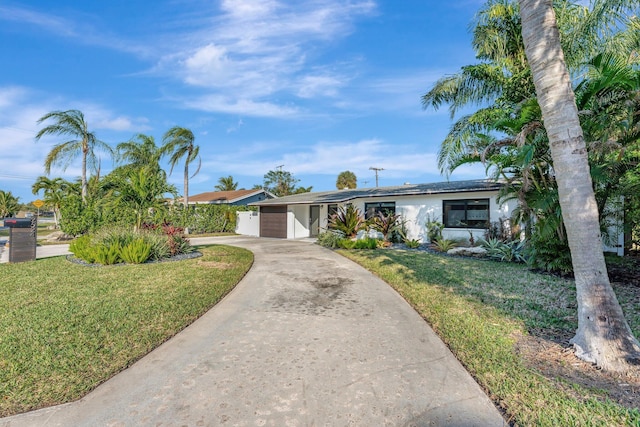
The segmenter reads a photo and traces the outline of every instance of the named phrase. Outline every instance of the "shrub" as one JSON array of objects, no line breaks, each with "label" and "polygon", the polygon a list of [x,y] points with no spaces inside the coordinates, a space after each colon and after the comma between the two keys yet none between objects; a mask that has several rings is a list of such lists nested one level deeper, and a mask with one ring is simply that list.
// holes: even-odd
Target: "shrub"
[{"label": "shrub", "polygon": [[411,249],[415,249],[419,247],[421,244],[421,242],[419,240],[415,239],[406,239],[404,242],[407,247]]},{"label": "shrub", "polygon": [[318,235],[316,243],[324,247],[333,249],[337,248],[340,240],[345,237],[341,233],[332,231],[325,231]]},{"label": "shrub", "polygon": [[428,240],[432,243],[442,240],[442,232],[444,228],[444,224],[438,221],[432,220],[428,217],[426,224],[426,228]]},{"label": "shrub", "polygon": [[170,252],[167,237],[163,235],[159,234],[151,233],[146,233],[145,236],[145,241],[150,244],[151,247],[149,259],[154,260],[158,260],[170,257]]},{"label": "shrub", "polygon": [[354,249],[356,245],[356,241],[347,238],[343,238],[338,241],[338,247],[344,249]]},{"label": "shrub", "polygon": [[116,227],[110,226],[108,227],[104,227],[98,230],[94,235],[94,241],[99,244],[106,246],[117,245],[123,247],[129,244],[139,236],[139,233],[134,231],[128,227]]},{"label": "shrub", "polygon": [[571,256],[568,243],[557,238],[550,238],[546,239],[535,233],[526,241],[524,252],[528,264],[531,268],[538,269],[550,272],[555,272],[563,274],[570,274],[573,270]]},{"label": "shrub", "polygon": [[123,247],[120,252],[120,256],[124,262],[134,264],[140,264],[145,262],[149,259],[151,252],[151,244],[146,242],[144,238],[138,238]]},{"label": "shrub", "polygon": [[448,239],[440,239],[435,241],[434,246],[435,244],[435,249],[440,252],[445,252],[458,246],[458,242],[454,240]]},{"label": "shrub", "polygon": [[169,252],[170,256],[173,256],[181,254],[193,252],[194,250],[187,238],[181,235],[172,235],[168,237],[168,244]]},{"label": "shrub", "polygon": [[82,235],[93,231],[102,224],[101,216],[98,208],[91,203],[86,205],[84,204],[79,196],[69,196],[61,207],[60,216],[60,227],[63,232],[69,235],[76,236]]},{"label": "shrub", "polygon": [[90,264],[95,262],[95,257],[94,253],[92,240],[89,235],[85,235],[77,238],[70,243],[69,248],[70,252],[72,252],[76,258],[80,259]]},{"label": "shrub", "polygon": [[337,213],[331,216],[329,220],[329,228],[337,231],[343,233],[346,237],[351,238],[356,236],[359,230],[363,229],[366,225],[364,217],[360,211],[356,207],[349,203],[346,208],[342,207],[339,208]]},{"label": "shrub", "polygon": [[378,246],[379,239],[369,238],[363,238],[365,239],[360,239],[355,241],[355,244],[354,249],[376,249]]},{"label": "shrub", "polygon": [[379,212],[369,220],[369,224],[372,229],[381,233],[382,233],[384,241],[389,241],[391,236],[394,231],[401,229],[402,223],[400,214],[391,213]]},{"label": "shrub", "polygon": [[93,250],[96,263],[97,262],[104,265],[109,265],[116,264],[121,262],[120,254],[121,250],[121,246],[116,243],[110,245],[106,245],[102,244],[93,246]]},{"label": "shrub", "polygon": [[479,239],[481,246],[487,250],[487,256],[500,261],[511,262],[525,262],[525,258],[524,249],[525,245],[524,241],[515,240],[508,242],[504,242],[495,237],[487,240]]}]

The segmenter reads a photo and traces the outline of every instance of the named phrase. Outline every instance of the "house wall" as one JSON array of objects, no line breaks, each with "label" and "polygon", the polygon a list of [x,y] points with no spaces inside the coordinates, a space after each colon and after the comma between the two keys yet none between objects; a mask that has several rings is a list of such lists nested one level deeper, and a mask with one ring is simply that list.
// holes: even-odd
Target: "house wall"
[{"label": "house wall", "polygon": [[288,208],[288,217],[287,238],[291,239],[307,237],[310,237],[309,222],[309,205],[290,205]]},{"label": "house wall", "polygon": [[[373,202],[396,201],[396,213],[401,214],[406,223],[407,233],[407,238],[419,240],[424,243],[428,241],[426,229],[426,223],[428,219],[443,222],[442,204],[444,200],[476,199],[483,198],[490,198],[490,222],[497,221],[503,218],[509,218],[516,205],[516,201],[510,201],[500,206],[496,201],[497,192],[472,192],[468,193],[442,194],[414,196],[400,196],[385,198],[358,199],[353,202],[364,213],[365,203]],[[475,238],[482,237],[485,229],[463,228],[444,228],[442,237],[450,239],[470,237],[469,232],[471,231]]]},{"label": "house wall", "polygon": [[[352,202],[363,213],[365,203],[372,202],[395,201],[397,213],[401,214],[406,223],[408,238],[418,240],[424,243],[428,241],[426,229],[426,223],[428,219],[443,222],[442,211],[443,200],[453,200],[486,198],[490,199],[490,221],[494,222],[504,218],[509,218],[516,205],[517,201],[511,201],[499,206],[496,201],[497,192],[480,192],[410,196],[398,196],[386,198],[377,198],[357,199]],[[310,204],[303,205],[289,205],[287,209],[287,239],[310,237],[309,225]],[[237,229],[238,234],[259,235],[259,216],[253,217],[243,214],[239,219]],[[484,236],[484,229],[470,229],[444,228],[443,237],[452,239],[459,238],[469,238],[469,230],[477,238]],[[320,231],[326,231],[328,224],[328,203],[320,204]],[[253,222],[258,223],[258,233],[254,227]]]}]

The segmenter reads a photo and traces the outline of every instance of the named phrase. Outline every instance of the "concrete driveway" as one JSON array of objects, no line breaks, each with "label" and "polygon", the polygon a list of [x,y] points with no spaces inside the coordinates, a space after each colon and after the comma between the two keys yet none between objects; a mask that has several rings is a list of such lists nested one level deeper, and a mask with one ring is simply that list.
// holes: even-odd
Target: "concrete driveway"
[{"label": "concrete driveway", "polygon": [[255,253],[255,262],[249,273],[226,298],[192,325],[125,371],[111,379],[79,401],[0,420],[2,426],[405,426],[502,426],[506,424],[492,403],[429,327],[401,297],[385,283],[354,263],[330,251],[308,242],[234,237],[193,239],[193,244],[218,243],[245,247]]}]

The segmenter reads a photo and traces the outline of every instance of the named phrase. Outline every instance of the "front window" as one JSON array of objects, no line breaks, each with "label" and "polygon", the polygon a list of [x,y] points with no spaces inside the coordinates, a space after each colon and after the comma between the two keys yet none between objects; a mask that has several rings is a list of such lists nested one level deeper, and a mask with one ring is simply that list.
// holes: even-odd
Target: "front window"
[{"label": "front window", "polygon": [[376,215],[380,212],[386,214],[384,215],[395,214],[396,211],[395,202],[378,202],[376,203],[365,203],[365,219],[368,219]]},{"label": "front window", "polygon": [[444,225],[448,228],[487,228],[489,224],[489,199],[468,199],[464,200],[447,200],[443,201]]},{"label": "front window", "polygon": [[328,218],[329,220],[335,215],[338,213],[338,204],[329,204],[328,207]]}]

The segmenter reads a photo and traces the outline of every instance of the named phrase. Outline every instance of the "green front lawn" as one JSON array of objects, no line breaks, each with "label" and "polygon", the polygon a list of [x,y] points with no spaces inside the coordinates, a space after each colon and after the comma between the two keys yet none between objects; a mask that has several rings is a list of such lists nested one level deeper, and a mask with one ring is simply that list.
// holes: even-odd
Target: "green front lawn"
[{"label": "green front lawn", "polygon": [[[566,378],[557,378],[546,371],[546,376],[531,363],[522,350],[522,343],[532,337],[550,347],[554,341],[565,344],[577,327],[575,288],[573,282],[551,276],[530,272],[522,265],[440,256],[423,252],[381,250],[375,251],[339,251],[344,255],[366,267],[394,287],[428,322],[491,397],[506,412],[506,418],[516,425],[563,426],[640,426],[640,413],[638,409],[628,409],[609,400],[607,391],[597,386],[581,385]],[[640,332],[640,302],[637,289],[615,288],[636,337]]]},{"label": "green front lawn", "polygon": [[87,267],[72,263],[61,257],[16,264],[0,264],[0,332],[0,417],[77,399],[134,362],[190,324],[213,306],[236,285],[249,269],[254,257],[248,250],[224,246],[200,247],[203,257],[189,260],[151,264],[101,267]]}]

